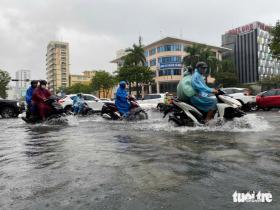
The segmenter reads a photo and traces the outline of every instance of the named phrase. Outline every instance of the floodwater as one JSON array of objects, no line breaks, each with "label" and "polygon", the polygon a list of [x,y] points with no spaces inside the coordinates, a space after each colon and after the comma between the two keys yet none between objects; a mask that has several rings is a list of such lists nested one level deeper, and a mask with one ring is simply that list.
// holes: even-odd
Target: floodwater
[{"label": "floodwater", "polygon": [[[155,111],[149,111],[150,119],[142,122],[117,122],[107,121],[98,116],[85,117],[81,118],[68,117],[69,125],[27,125],[20,118],[5,120],[0,118],[0,209],[130,209],[134,210],[153,209],[280,209],[280,112],[276,111],[252,113],[242,119],[217,127],[213,124],[209,127],[191,128],[174,128]],[[240,192],[257,191],[270,192],[273,197],[272,203],[233,203],[232,195],[235,191]]]}]

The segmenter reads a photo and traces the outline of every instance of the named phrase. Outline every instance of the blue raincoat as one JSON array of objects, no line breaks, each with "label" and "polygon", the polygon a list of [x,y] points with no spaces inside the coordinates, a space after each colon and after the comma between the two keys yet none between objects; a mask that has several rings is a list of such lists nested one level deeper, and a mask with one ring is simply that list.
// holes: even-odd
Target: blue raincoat
[{"label": "blue raincoat", "polygon": [[80,113],[81,113],[84,107],[85,102],[83,98],[78,96],[76,96],[73,101],[73,106],[74,112],[75,114]]},{"label": "blue raincoat", "polygon": [[26,94],[26,96],[25,97],[27,105],[31,106],[33,92],[35,88],[31,88],[33,87],[31,86],[27,89]]},{"label": "blue raincoat", "polygon": [[115,105],[117,106],[118,110],[121,114],[128,114],[130,108],[130,104],[127,99],[128,94],[125,88],[126,84],[124,81],[121,81],[117,90],[116,94]]},{"label": "blue raincoat", "polygon": [[208,87],[205,83],[204,79],[200,72],[196,69],[195,72],[192,77],[192,85],[193,89],[198,93],[190,98],[192,104],[200,110],[206,112],[210,111],[211,110],[216,110],[217,108],[217,100],[208,96],[209,93],[212,93],[212,89]]}]

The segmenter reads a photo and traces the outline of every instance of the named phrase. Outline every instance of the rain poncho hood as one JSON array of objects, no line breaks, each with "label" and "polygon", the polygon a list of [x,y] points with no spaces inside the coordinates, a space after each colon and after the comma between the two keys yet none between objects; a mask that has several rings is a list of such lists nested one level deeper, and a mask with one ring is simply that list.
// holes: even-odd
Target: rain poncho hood
[{"label": "rain poncho hood", "polygon": [[185,71],[184,74],[184,76],[179,83],[177,87],[177,96],[181,101],[185,101],[187,102],[189,97],[191,97],[196,94],[196,93],[192,86],[192,74],[187,71]]},{"label": "rain poncho hood", "polygon": [[119,84],[119,88],[117,90],[116,94],[115,105],[117,106],[118,110],[121,114],[125,114],[129,112],[130,106],[130,104],[127,99],[128,94],[125,88],[126,84],[126,82],[125,81],[121,81]]}]

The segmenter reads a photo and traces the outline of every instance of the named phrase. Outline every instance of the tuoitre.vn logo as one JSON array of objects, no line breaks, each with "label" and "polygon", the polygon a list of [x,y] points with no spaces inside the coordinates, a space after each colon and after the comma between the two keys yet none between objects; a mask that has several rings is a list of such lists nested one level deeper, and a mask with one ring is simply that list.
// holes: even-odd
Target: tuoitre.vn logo
[{"label": "tuoitre.vn logo", "polygon": [[270,192],[264,193],[260,192],[262,191],[257,192],[253,191],[254,192],[240,193],[236,191],[235,191],[232,196],[233,198],[233,202],[241,203],[246,202],[263,202],[261,203],[268,202],[268,203],[272,202],[272,194]]}]

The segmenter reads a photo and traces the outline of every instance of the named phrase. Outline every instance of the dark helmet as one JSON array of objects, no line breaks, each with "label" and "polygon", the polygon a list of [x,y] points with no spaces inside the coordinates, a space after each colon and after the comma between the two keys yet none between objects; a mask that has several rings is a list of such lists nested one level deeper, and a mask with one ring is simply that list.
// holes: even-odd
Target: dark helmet
[{"label": "dark helmet", "polygon": [[80,93],[77,94],[78,97],[82,97],[82,94]]},{"label": "dark helmet", "polygon": [[31,82],[31,86],[39,84],[38,83],[38,81],[36,80],[32,80]]},{"label": "dark helmet", "polygon": [[45,80],[40,80],[40,85],[47,85],[47,81]]},{"label": "dark helmet", "polygon": [[197,63],[196,66],[197,70],[199,68],[208,68],[208,66],[205,62],[201,61]]},{"label": "dark helmet", "polygon": [[185,72],[193,73],[194,70],[192,66],[188,66],[184,69],[184,73]]}]

